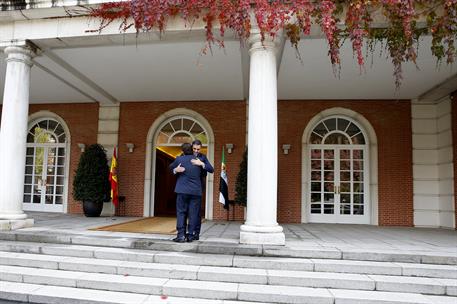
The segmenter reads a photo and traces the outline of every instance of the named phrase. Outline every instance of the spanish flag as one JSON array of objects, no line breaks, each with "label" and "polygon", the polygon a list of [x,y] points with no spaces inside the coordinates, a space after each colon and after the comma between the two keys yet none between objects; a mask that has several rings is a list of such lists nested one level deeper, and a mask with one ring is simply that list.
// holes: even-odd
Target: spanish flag
[{"label": "spanish flag", "polygon": [[111,165],[110,170],[109,179],[111,186],[111,195],[112,203],[113,203],[115,207],[117,207],[119,202],[118,197],[118,187],[117,168],[117,164],[116,147],[114,147],[113,156],[111,161]]}]

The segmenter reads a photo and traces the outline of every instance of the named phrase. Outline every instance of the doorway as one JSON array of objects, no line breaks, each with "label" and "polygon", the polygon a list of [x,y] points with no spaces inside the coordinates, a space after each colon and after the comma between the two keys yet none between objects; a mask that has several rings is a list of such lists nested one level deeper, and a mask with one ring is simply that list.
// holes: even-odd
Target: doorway
[{"label": "doorway", "polygon": [[323,120],[312,130],[308,155],[309,164],[308,215],[310,222],[370,224],[369,186],[368,148],[366,144],[365,135],[356,123],[345,118],[337,117]]},{"label": "doorway", "polygon": [[[175,116],[165,121],[161,126],[158,133],[155,144],[155,174],[154,197],[154,216],[176,216],[176,196],[174,189],[176,182],[176,178],[170,170],[169,166],[181,153],[181,145],[184,143],[190,143],[196,139],[200,140],[202,143],[201,153],[207,155],[208,151],[208,134],[201,124],[193,118],[188,116]],[[206,188],[206,180],[202,180],[203,188],[201,212],[201,216],[205,216],[206,196],[205,190]]]}]

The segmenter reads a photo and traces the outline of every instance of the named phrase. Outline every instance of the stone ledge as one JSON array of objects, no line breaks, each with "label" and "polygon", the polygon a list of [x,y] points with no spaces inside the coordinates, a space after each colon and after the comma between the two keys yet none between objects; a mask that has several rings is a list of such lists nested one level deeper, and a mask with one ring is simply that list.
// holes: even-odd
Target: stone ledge
[{"label": "stone ledge", "polygon": [[0,220],[0,231],[8,231],[15,230],[23,228],[28,228],[33,226],[34,224],[34,219],[30,219],[14,220]]}]

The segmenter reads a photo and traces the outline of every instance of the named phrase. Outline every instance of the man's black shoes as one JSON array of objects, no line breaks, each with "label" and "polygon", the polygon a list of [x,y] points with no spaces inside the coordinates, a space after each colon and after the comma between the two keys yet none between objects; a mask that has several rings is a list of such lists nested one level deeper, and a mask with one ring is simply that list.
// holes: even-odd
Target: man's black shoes
[{"label": "man's black shoes", "polygon": [[194,235],[193,238],[193,240],[199,240],[199,235]]},{"label": "man's black shoes", "polygon": [[185,241],[187,240],[183,237],[177,237],[171,240],[174,242],[181,243],[187,242]]}]

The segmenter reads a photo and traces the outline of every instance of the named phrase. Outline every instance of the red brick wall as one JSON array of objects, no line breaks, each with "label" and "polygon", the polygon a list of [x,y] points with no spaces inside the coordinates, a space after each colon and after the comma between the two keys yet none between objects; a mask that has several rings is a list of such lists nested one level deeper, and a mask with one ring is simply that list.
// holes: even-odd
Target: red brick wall
[{"label": "red brick wall", "polygon": [[[119,141],[119,167],[120,195],[126,196],[126,216],[142,216],[144,200],[144,177],[147,135],[150,127],[159,116],[168,111],[177,108],[187,108],[200,114],[207,119],[213,130],[215,138],[214,166],[215,170],[214,177],[213,218],[226,220],[227,216],[226,212],[218,201],[218,195],[222,144],[233,143],[235,147],[232,154],[226,156],[226,160],[229,183],[230,198],[234,199],[235,182],[245,145],[246,118],[246,107],[244,101],[203,101],[201,102],[135,102],[121,103]],[[128,153],[125,142],[131,142],[135,144],[135,149],[133,153]],[[242,208],[238,206],[235,211],[235,219],[243,219]],[[232,210],[229,215],[232,217]]]},{"label": "red brick wall", "polygon": [[412,138],[411,123],[411,106],[409,101],[358,101],[354,102],[346,101],[280,101],[278,107],[279,135],[278,142],[279,146],[285,143],[292,144],[288,155],[282,154],[280,149],[278,160],[279,165],[278,222],[300,222],[301,216],[301,144],[303,132],[311,118],[323,110],[334,107],[344,107],[362,114],[372,125],[375,130],[378,141],[378,173],[379,195],[379,225],[412,226],[413,222]]},{"label": "red brick wall", "polygon": [[84,103],[80,104],[32,104],[29,108],[29,114],[44,110],[52,112],[60,116],[65,122],[70,130],[71,140],[71,147],[69,152],[70,158],[69,172],[68,209],[68,213],[82,213],[82,208],[81,203],[74,201],[72,194],[74,173],[77,167],[81,153],[80,149],[77,145],[77,143],[83,143],[87,146],[97,142],[98,124],[98,115],[99,107],[97,103]]},{"label": "red brick wall", "polygon": [[452,118],[451,116],[453,139],[453,154],[454,176],[454,192],[455,212],[455,219],[456,227],[455,227],[457,230],[457,195],[456,197],[457,191],[457,91],[455,91],[451,96]]}]

